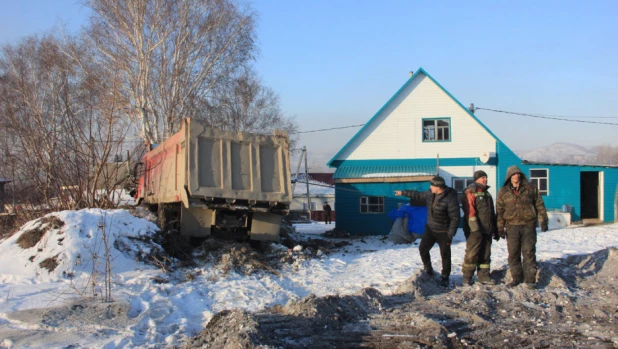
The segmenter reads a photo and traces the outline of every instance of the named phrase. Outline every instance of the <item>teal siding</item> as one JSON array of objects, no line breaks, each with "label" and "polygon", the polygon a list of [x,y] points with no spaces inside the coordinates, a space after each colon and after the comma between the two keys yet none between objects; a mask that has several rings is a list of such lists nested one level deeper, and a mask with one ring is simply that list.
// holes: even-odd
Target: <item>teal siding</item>
[{"label": "teal siding", "polygon": [[581,199],[580,195],[581,185],[580,174],[583,172],[602,172],[604,177],[602,190],[604,198],[603,212],[604,222],[614,222],[616,218],[615,215],[616,193],[618,182],[618,168],[609,168],[590,166],[564,165],[554,165],[510,163],[509,165],[500,168],[499,175],[503,184],[507,167],[516,164],[528,178],[531,169],[549,169],[549,194],[543,198],[546,207],[549,211],[556,210],[561,210],[564,204],[572,206],[572,222],[581,221]]},{"label": "teal siding", "polygon": [[[412,183],[383,183],[335,184],[335,210],[337,214],[336,227],[346,231],[352,235],[386,235],[390,232],[393,222],[388,216],[388,212],[397,207],[397,203],[408,203],[408,198],[394,196],[394,190],[414,190],[425,191],[429,189],[429,182],[414,182]],[[382,196],[385,198],[384,203],[384,212],[380,214],[370,214],[360,213],[360,196]]]},{"label": "teal siding", "polygon": [[502,142],[498,141],[496,145],[496,159],[497,163],[496,176],[496,184],[501,188],[504,183],[508,167],[515,165],[521,166],[522,160],[511,150]]}]

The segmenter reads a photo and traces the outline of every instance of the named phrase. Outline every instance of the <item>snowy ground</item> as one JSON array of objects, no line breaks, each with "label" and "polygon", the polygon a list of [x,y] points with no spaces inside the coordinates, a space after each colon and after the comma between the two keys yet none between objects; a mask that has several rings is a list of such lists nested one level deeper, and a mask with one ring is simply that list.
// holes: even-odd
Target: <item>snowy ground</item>
[{"label": "snowy ground", "polygon": [[[196,335],[217,312],[228,309],[258,310],[299,300],[311,294],[319,296],[353,294],[366,287],[374,287],[385,295],[390,294],[422,266],[416,245],[394,245],[382,236],[350,239],[351,245],[324,256],[285,265],[279,275],[260,273],[247,276],[232,272],[227,273],[210,265],[169,273],[137,261],[152,251],[152,244],[142,243],[158,228],[146,220],[134,217],[125,210],[102,211],[93,210],[67,211],[55,214],[65,224],[60,227],[52,223],[30,222],[18,233],[0,243],[0,348],[23,347],[52,348],[71,346],[75,348],[87,347],[114,348],[153,347],[182,345],[188,337]],[[618,224],[587,227],[574,227],[553,230],[538,235],[537,256],[540,261],[576,254],[586,254],[618,245]],[[103,230],[107,232],[108,246],[122,247],[124,253],[112,248],[112,293],[115,303],[103,303],[99,300],[84,303],[82,296],[91,296],[96,291],[98,299],[104,294],[102,279],[93,292],[89,280],[102,278],[95,272],[103,266],[103,245],[100,238]],[[452,249],[453,264],[452,283],[461,285],[461,266],[466,245],[461,230],[456,237]],[[315,237],[334,226],[317,223],[296,226],[296,239]],[[506,243],[502,240],[492,246],[492,269],[504,269],[507,262]],[[24,249],[16,244],[25,231],[47,230],[36,245]],[[438,249],[436,245],[432,251],[434,269],[441,270]],[[53,259],[57,265],[51,273],[40,264]]]}]

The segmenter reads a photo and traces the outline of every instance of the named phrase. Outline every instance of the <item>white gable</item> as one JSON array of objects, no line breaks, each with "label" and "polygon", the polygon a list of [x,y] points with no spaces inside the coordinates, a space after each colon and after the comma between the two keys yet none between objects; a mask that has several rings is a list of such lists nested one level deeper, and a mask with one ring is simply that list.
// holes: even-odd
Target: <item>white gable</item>
[{"label": "white gable", "polygon": [[[381,113],[374,118],[335,160],[364,160],[434,158],[439,154],[439,158],[477,158],[485,152],[495,152],[496,146],[495,138],[429,77],[420,72],[384,109]],[[430,142],[424,142],[422,138],[422,120],[429,118],[450,118],[452,141]]]}]

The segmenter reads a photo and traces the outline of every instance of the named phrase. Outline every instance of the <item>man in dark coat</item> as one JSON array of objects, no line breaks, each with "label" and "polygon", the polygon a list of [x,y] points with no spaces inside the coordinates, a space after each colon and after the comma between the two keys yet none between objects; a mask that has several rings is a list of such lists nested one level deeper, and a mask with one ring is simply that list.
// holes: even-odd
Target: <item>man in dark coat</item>
[{"label": "man in dark coat", "polygon": [[446,186],[443,177],[437,176],[430,181],[430,189],[426,192],[420,192],[413,190],[395,191],[395,196],[403,196],[410,197],[412,201],[416,201],[425,200],[427,207],[427,224],[419,246],[419,251],[424,267],[425,272],[430,275],[434,274],[431,262],[430,251],[437,241],[440,248],[442,263],[441,286],[448,287],[451,270],[451,246],[452,240],[456,233],[460,219],[460,210],[456,190]]},{"label": "man in dark coat", "polygon": [[548,218],[543,200],[537,187],[529,183],[526,177],[517,166],[512,166],[507,169],[506,179],[503,186],[498,193],[496,204],[497,214],[497,226],[500,236],[507,239],[509,269],[512,277],[512,282],[506,286],[513,287],[525,281],[527,288],[536,289],[536,274],[537,270],[536,259],[536,226],[538,221],[543,232],[548,231]]},{"label": "man in dark coat", "polygon": [[464,285],[471,285],[474,272],[477,271],[477,277],[479,282],[483,284],[495,284],[490,275],[491,252],[492,236],[498,240],[496,224],[496,216],[493,199],[491,195],[488,191],[489,187],[487,184],[487,175],[484,171],[480,170],[474,173],[474,178],[475,182],[469,185],[464,192],[462,198],[462,208],[464,213],[463,228],[467,243],[462,272]]},{"label": "man in dark coat", "polygon": [[324,217],[325,224],[331,224],[332,222],[331,217],[331,213],[332,209],[328,202],[325,202],[323,205]]}]

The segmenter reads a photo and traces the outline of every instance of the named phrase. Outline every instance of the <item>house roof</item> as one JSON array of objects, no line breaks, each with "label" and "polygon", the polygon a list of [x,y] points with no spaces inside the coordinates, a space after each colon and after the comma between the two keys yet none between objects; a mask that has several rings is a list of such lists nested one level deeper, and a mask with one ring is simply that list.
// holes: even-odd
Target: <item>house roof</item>
[{"label": "house roof", "polygon": [[333,175],[335,174],[331,172],[329,173],[310,173],[312,172],[308,173],[310,179],[325,183],[332,185],[334,185],[334,180]]},{"label": "house roof", "polygon": [[614,165],[604,165],[582,164],[575,164],[561,163],[541,162],[537,162],[525,160],[522,160],[522,164],[526,165],[547,166],[565,166],[586,167],[591,167],[612,168],[618,168],[618,166]]},{"label": "house roof", "polygon": [[362,178],[382,178],[405,177],[410,177],[431,176],[435,175],[435,166],[419,165],[353,165],[347,166],[344,164],[337,169],[334,176],[335,179]]},{"label": "house roof", "polygon": [[346,144],[327,164],[330,167],[336,167],[334,163],[339,156],[362,134],[364,130],[368,128],[370,124],[374,122],[379,116],[405,89],[418,75],[422,74],[430,79],[443,91],[461,107],[466,113],[476,121],[494,138],[504,144],[499,138],[459,101],[439,83],[421,67],[407,80],[404,84],[386,103]]}]

